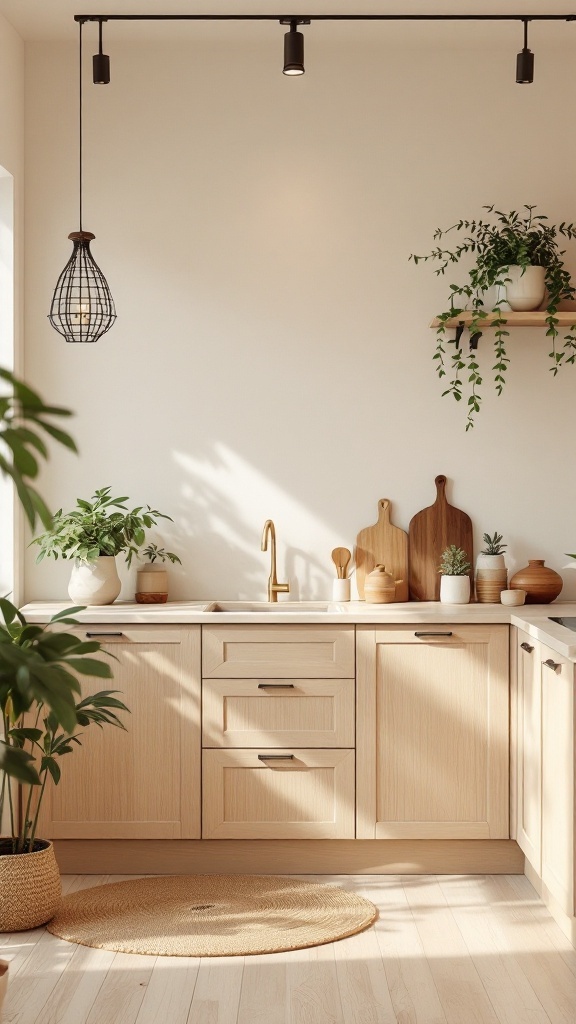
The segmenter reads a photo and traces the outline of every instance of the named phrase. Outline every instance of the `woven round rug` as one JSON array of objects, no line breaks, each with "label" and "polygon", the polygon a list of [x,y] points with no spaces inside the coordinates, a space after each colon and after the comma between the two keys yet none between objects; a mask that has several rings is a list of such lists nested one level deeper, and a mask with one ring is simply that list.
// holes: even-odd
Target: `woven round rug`
[{"label": "woven round rug", "polygon": [[64,897],[60,908],[47,927],[50,932],[70,942],[122,952],[157,955],[206,957],[248,955],[284,951],[313,946],[344,938],[369,926],[377,917],[377,910],[368,900],[335,886],[273,876],[227,875],[190,875],[146,877],[84,889]]}]

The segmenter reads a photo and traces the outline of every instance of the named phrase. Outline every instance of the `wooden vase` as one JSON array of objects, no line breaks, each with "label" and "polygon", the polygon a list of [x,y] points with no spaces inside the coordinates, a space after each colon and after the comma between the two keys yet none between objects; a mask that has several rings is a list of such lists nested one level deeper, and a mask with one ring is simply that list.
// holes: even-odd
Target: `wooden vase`
[{"label": "wooden vase", "polygon": [[563,579],[559,574],[545,565],[544,560],[531,559],[527,566],[516,573],[510,581],[510,589],[521,589],[526,591],[526,603],[545,604],[552,602],[561,592],[563,585]]}]

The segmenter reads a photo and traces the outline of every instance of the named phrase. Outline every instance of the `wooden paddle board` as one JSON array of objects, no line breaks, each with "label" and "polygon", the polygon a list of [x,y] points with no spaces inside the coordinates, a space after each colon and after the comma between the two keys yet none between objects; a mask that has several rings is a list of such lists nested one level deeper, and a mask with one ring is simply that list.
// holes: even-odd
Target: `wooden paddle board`
[{"label": "wooden paddle board", "polygon": [[384,564],[387,570],[392,573],[394,579],[403,581],[396,586],[395,601],[400,602],[408,601],[408,536],[405,531],[391,524],[390,519],[391,501],[386,498],[378,500],[378,520],[376,524],[360,531],[357,537],[355,552],[356,578],[360,599],[364,600],[364,577],[373,570],[377,564]]},{"label": "wooden paddle board", "polygon": [[445,494],[446,476],[440,475],[435,478],[437,494],[434,504],[417,513],[411,520],[408,533],[409,543],[409,583],[410,599],[424,601],[438,601],[440,593],[440,576],[438,569],[444,549],[452,544],[465,550],[472,567],[469,574],[473,584],[473,533],[471,519],[466,513],[449,504]]}]

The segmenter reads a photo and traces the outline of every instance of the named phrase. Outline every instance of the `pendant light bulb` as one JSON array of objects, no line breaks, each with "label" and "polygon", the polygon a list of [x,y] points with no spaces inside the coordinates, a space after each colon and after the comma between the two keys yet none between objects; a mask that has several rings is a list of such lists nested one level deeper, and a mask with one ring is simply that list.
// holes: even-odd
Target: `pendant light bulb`
[{"label": "pendant light bulb", "polygon": [[295,76],[305,74],[304,61],[304,37],[302,33],[297,30],[298,21],[294,19],[290,21],[290,31],[284,34],[284,61],[283,74],[290,76]]},{"label": "pendant light bulb", "polygon": [[99,52],[93,56],[93,83],[106,85],[110,83],[110,60],[109,56],[103,53],[102,28],[102,20],[99,20]]},{"label": "pendant light bulb", "polygon": [[516,80],[517,84],[532,84],[534,80],[534,54],[528,47],[528,19],[523,19],[524,29],[524,45],[521,52],[517,54],[516,69]]}]

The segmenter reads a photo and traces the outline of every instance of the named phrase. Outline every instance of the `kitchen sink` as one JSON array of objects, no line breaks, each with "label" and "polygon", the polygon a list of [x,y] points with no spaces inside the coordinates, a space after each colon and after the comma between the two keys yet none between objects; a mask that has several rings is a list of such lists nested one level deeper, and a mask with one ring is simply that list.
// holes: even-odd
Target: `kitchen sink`
[{"label": "kitchen sink", "polygon": [[216,612],[241,613],[245,612],[254,613],[293,613],[297,614],[334,612],[339,610],[338,606],[327,602],[294,602],[280,601],[276,603],[262,602],[224,601],[222,602],[214,602],[206,606],[205,611],[210,612]]}]

